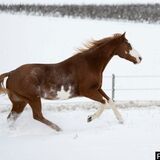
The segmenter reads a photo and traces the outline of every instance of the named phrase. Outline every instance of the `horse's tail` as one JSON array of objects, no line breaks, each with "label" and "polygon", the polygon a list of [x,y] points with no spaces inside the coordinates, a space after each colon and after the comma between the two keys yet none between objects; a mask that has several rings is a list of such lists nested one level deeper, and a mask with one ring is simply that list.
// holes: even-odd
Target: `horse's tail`
[{"label": "horse's tail", "polygon": [[5,78],[9,76],[10,72],[6,72],[8,73],[1,74],[0,77],[0,94],[5,93],[7,93],[7,88],[5,88],[3,83]]}]

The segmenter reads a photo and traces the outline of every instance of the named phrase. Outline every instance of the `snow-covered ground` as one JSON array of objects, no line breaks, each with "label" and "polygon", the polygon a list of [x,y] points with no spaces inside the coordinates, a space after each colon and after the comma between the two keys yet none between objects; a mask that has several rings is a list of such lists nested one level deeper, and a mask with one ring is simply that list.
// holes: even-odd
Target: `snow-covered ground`
[{"label": "snow-covered ground", "polygon": [[0,0],[0,3],[3,4],[20,4],[18,3],[25,4],[129,4],[133,3],[131,4],[137,3],[144,4],[151,3],[149,4],[154,3],[160,3],[159,0],[111,0],[113,1],[109,0],[40,0],[42,1],[38,0]]},{"label": "snow-covered ground", "polygon": [[[6,119],[11,106],[6,96],[0,96],[0,159],[5,160],[32,160],[36,159],[41,160],[45,159],[50,160],[54,159],[59,160],[89,159],[96,160],[98,159],[103,160],[107,159],[112,160],[120,159],[127,160],[149,160],[154,159],[154,152],[160,149],[160,108],[156,106],[151,107],[119,108],[125,121],[123,125],[119,125],[110,109],[106,110],[100,118],[90,123],[86,122],[87,116],[95,112],[95,109],[80,109],[58,112],[52,109],[57,104],[50,102],[44,102],[43,109],[44,114],[47,118],[56,123],[64,130],[60,133],[56,133],[44,125],[32,119],[32,114],[30,108],[24,111],[17,121],[14,129],[9,129]],[[159,46],[160,26],[158,25],[109,21],[85,20],[66,18],[59,18],[31,16],[0,14],[0,73],[12,70],[22,64],[27,63],[56,63],[74,54],[76,48],[84,46],[82,44],[91,39],[99,39],[117,32],[123,33],[125,30],[127,33],[127,37],[131,43],[141,54],[143,58],[142,64],[134,65],[115,56],[106,69],[104,74],[108,76],[114,73],[117,75],[159,75],[160,71],[160,51]],[[132,87],[136,88],[143,87],[160,88],[159,79],[152,79],[152,77],[148,79],[138,79],[117,78],[116,83],[117,87],[125,88]],[[116,100],[132,100],[136,99],[159,100],[160,95],[160,91],[146,91],[142,92],[138,91],[128,91],[122,92],[116,91]],[[84,101],[86,104],[86,99],[73,99],[68,102],[67,107],[71,104],[79,104]],[[105,90],[111,86],[111,80],[106,77],[103,83],[103,87]],[[64,100],[57,103],[64,104]],[[92,105],[89,102],[89,107]]]},{"label": "snow-covered ground", "polygon": [[45,159],[50,160],[67,160],[65,159],[74,160],[86,160],[90,159],[95,160],[99,159],[104,160],[108,159],[113,160],[121,159],[126,160],[150,160],[154,159],[154,152],[160,149],[160,140],[159,136],[160,132],[160,109],[157,107],[153,107],[149,108],[142,108],[122,109],[120,110],[125,120],[125,124],[118,124],[111,110],[110,109],[105,111],[100,118],[90,123],[86,123],[86,119],[88,115],[93,113],[96,110],[87,110],[65,111],[58,112],[44,111],[45,116],[62,127],[63,131],[60,133],[56,133],[44,125],[31,119],[32,115],[30,110],[24,112],[19,118],[16,123],[16,127],[13,130],[9,129],[6,120],[7,112],[0,113],[0,156],[2,160],[36,160],[34,159],[43,160]]}]

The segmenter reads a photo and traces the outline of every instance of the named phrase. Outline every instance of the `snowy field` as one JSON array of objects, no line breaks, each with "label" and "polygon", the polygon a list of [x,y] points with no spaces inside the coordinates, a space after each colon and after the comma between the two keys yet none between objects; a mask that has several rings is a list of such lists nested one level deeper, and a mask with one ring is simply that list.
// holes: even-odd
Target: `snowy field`
[{"label": "snowy field", "polygon": [[160,140],[159,136],[160,132],[160,109],[157,107],[153,107],[149,108],[142,108],[122,109],[120,110],[126,122],[122,125],[118,124],[111,110],[106,110],[100,118],[90,123],[86,123],[86,117],[96,110],[88,110],[64,111],[60,112],[44,111],[44,114],[52,121],[60,125],[64,130],[60,133],[56,133],[44,125],[31,119],[31,111],[25,111],[21,117],[17,120],[15,129],[9,129],[6,120],[7,112],[0,113],[0,156],[2,160],[36,160],[34,159],[43,160],[45,159],[50,160],[67,160],[65,159],[74,160],[86,160],[90,159],[95,160],[99,159],[102,160],[115,160],[119,159],[124,160],[154,160],[154,152],[160,149]]},{"label": "snowy field", "polygon": [[[157,106],[147,107],[119,108],[122,114],[125,122],[123,125],[119,124],[115,118],[112,111],[109,109],[104,112],[100,118],[90,123],[86,122],[87,116],[95,112],[95,109],[89,109],[63,110],[60,112],[52,110],[56,105],[49,101],[44,101],[43,110],[45,116],[52,121],[58,124],[64,130],[60,133],[56,133],[44,125],[32,119],[32,114],[30,108],[24,111],[17,121],[14,129],[9,129],[6,119],[11,106],[6,96],[0,96],[0,160],[36,160],[34,159],[42,160],[67,160],[86,160],[90,159],[95,160],[99,159],[102,160],[115,160],[119,159],[126,160],[150,160],[154,159],[154,152],[160,149],[160,108]],[[9,71],[25,63],[56,63],[74,54],[76,49],[83,46],[84,43],[92,39],[99,39],[117,32],[122,33],[125,31],[127,32],[127,37],[131,43],[141,54],[143,58],[142,64],[134,65],[117,57],[113,58],[105,71],[104,75],[111,75],[113,72],[117,75],[160,75],[160,51],[159,47],[160,27],[159,25],[109,21],[82,20],[78,19],[42,17],[4,14],[0,14],[0,73]],[[117,93],[117,100],[155,100],[159,100],[160,92],[150,92],[146,91],[142,92],[127,92]],[[118,81],[117,87],[147,87],[160,88],[159,80],[137,80],[133,80],[123,79],[123,81]],[[103,89],[111,87],[110,81],[106,78],[103,83]],[[77,100],[73,99],[68,102],[67,107],[71,103],[84,102],[86,103],[86,99]],[[57,103],[64,104],[64,100]]]}]

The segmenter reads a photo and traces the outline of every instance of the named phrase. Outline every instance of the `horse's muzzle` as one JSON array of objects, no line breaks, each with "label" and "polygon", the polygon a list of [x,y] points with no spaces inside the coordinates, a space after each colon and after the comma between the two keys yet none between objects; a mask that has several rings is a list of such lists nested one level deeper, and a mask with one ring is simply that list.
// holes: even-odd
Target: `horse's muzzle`
[{"label": "horse's muzzle", "polygon": [[135,62],[132,63],[137,64],[141,63],[142,59],[142,57],[138,57],[138,59],[137,57]]},{"label": "horse's muzzle", "polygon": [[142,60],[142,57],[139,57],[141,63]]}]

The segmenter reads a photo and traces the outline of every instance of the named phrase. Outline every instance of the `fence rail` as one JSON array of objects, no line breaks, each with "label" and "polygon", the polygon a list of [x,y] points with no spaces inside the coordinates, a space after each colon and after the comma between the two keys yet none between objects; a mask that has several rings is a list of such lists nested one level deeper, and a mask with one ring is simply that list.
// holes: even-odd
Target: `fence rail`
[{"label": "fence rail", "polygon": [[111,78],[112,80],[111,79],[112,85],[111,84],[112,88],[108,89],[107,90],[111,91],[112,99],[115,100],[115,93],[118,91],[160,91],[160,85],[155,87],[153,87],[150,85],[148,85],[144,87],[139,87],[139,86],[135,88],[129,87],[117,87],[116,85],[118,80],[119,81],[121,79],[131,79],[129,80],[133,79],[132,80],[136,78],[137,80],[137,78],[140,79],[147,80],[151,79],[150,80],[156,79],[159,80],[160,83],[160,75],[117,75],[113,74],[110,76],[104,76],[104,78]]}]

